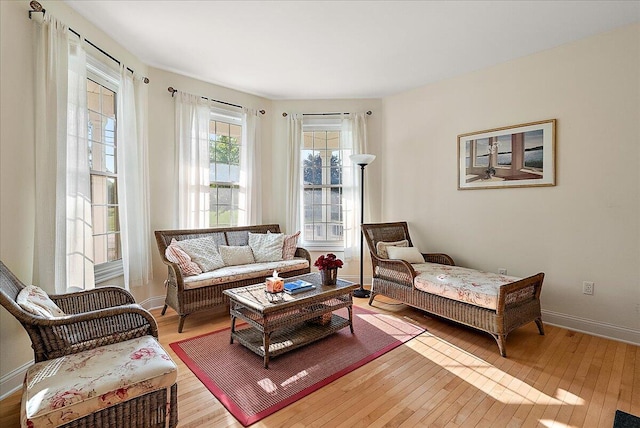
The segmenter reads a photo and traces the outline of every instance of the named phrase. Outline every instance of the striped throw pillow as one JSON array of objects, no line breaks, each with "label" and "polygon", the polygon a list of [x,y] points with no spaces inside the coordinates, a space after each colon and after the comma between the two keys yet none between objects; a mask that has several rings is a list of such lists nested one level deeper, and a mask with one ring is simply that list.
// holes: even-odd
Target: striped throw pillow
[{"label": "striped throw pillow", "polygon": [[284,235],[284,241],[282,251],[282,260],[293,260],[297,246],[298,239],[300,235],[300,230],[296,233],[291,235]]},{"label": "striped throw pillow", "polygon": [[165,251],[165,255],[167,259],[173,263],[177,263],[181,271],[184,276],[188,276],[197,275],[202,273],[202,271],[198,264],[192,261],[190,256],[182,249],[177,245],[176,246],[177,241],[173,238],[170,244]]}]

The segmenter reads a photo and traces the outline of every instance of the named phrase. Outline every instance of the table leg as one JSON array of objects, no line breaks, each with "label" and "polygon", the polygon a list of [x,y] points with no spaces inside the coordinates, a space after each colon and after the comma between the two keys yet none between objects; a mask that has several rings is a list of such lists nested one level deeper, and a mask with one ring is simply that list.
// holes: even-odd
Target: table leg
[{"label": "table leg", "polygon": [[265,352],[264,359],[264,368],[267,369],[268,367],[269,359],[270,355],[269,351],[270,343],[270,334],[272,333],[265,333],[263,334],[263,338],[264,354]]},{"label": "table leg", "polygon": [[349,324],[351,333],[353,334],[354,333],[353,322],[352,306],[348,306]]},{"label": "table leg", "polygon": [[236,317],[232,315],[231,318],[231,327],[230,340],[230,344],[233,344],[234,341],[233,336],[235,329]]}]

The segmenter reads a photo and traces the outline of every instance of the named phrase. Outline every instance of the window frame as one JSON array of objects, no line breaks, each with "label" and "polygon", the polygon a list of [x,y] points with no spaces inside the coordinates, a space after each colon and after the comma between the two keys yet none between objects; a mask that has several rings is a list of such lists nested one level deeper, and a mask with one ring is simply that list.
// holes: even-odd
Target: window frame
[{"label": "window frame", "polygon": [[[228,226],[238,226],[240,217],[240,198],[242,197],[240,176],[242,173],[242,151],[246,149],[243,139],[245,135],[244,130],[246,126],[244,122],[242,113],[219,108],[210,107],[209,130],[213,121],[240,127],[240,134],[238,146],[238,181],[216,181],[211,179],[214,172],[211,167],[212,163],[210,161],[209,170],[209,206],[208,210],[209,222],[209,227]],[[216,215],[215,219],[219,220],[219,206],[230,206],[230,224],[217,222],[213,223],[213,214],[214,198],[212,192],[215,186],[229,186],[231,192],[229,204],[222,204],[216,203]],[[209,152],[210,160],[215,152],[215,143],[212,145],[211,133],[209,133]],[[230,169],[235,164],[221,164],[224,165],[229,165]],[[238,197],[234,201],[234,194]],[[219,200],[216,194],[215,201]],[[230,130],[229,135],[232,135]],[[230,172],[230,179],[232,174]]]},{"label": "window frame", "polygon": [[[117,163],[117,152],[118,148],[117,139],[117,114],[118,99],[120,88],[120,79],[118,73],[91,55],[87,55],[87,80],[91,80],[115,93],[114,106],[114,111],[116,118],[116,124],[114,130],[116,153],[115,174],[104,174],[98,171],[94,173],[94,169],[90,169],[90,176],[97,175],[112,177],[116,178],[118,187],[123,184],[118,178],[119,170]],[[119,277],[124,275],[124,264],[122,250],[122,238],[120,238],[120,251],[121,257],[120,259],[99,264],[94,264],[94,271],[95,283],[99,284],[108,280]],[[95,233],[93,233],[93,193],[92,195],[92,236],[95,240]],[[118,219],[121,206],[118,200]],[[89,106],[87,102],[87,113],[89,118]],[[94,262],[95,260],[95,241],[94,243]],[[122,232],[118,225],[120,237]],[[87,144],[89,144],[89,139],[87,134]]]},{"label": "window frame", "polygon": [[[344,198],[345,180],[350,178],[349,164],[345,161],[352,152],[352,148],[343,146],[342,125],[342,120],[338,118],[305,118],[303,122],[302,137],[302,146],[300,150],[300,224],[302,232],[300,240],[302,245],[315,251],[333,251],[337,252],[344,251],[344,224],[345,220],[344,205]],[[307,158],[304,152],[315,151],[315,147],[311,149],[305,147],[305,135],[310,132],[337,132],[339,143],[338,148],[324,148],[319,150],[335,152],[339,150],[341,162],[340,169],[341,179],[339,184],[326,183],[318,184],[304,184],[304,162]],[[323,200],[328,199],[329,203],[322,203],[323,209],[328,209],[329,216],[327,221],[322,222],[327,228],[338,225],[342,227],[342,240],[307,240],[305,214],[307,208],[305,204],[305,191],[319,189],[328,194],[322,196]],[[339,223],[330,220],[332,213],[331,193],[334,189],[339,189],[340,199],[340,219]],[[327,165],[323,162],[320,168],[329,172],[328,177],[323,176],[323,182],[330,177],[332,167],[330,157]],[[312,221],[313,226],[318,222]],[[311,209],[313,212],[313,203]]]}]

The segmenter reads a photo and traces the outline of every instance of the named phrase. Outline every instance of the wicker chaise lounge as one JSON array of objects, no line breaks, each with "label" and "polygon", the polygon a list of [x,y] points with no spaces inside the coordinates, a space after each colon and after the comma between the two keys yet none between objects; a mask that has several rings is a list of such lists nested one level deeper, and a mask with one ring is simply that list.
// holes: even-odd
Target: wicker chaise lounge
[{"label": "wicker chaise lounge", "polygon": [[[406,261],[381,257],[377,250],[379,243],[395,243],[406,240],[405,246],[413,247],[406,221],[393,223],[363,224],[362,228],[370,250],[373,270],[373,278],[369,304],[372,305],[376,295],[383,295],[436,315],[489,333],[496,340],[501,356],[506,357],[506,337],[511,331],[532,321],[536,323],[540,334],[545,335],[541,316],[540,297],[544,274],[540,273],[523,279],[515,279],[498,287],[494,301],[495,309],[481,306],[454,298],[424,291],[416,287],[416,278],[421,275],[420,270],[425,267],[420,264],[412,264]],[[456,266],[453,260],[447,254],[422,254],[426,265],[431,272],[439,268],[429,263],[442,265],[443,278],[446,276],[447,266]],[[472,271],[477,275],[484,275],[491,280],[498,275],[479,271]]]}]

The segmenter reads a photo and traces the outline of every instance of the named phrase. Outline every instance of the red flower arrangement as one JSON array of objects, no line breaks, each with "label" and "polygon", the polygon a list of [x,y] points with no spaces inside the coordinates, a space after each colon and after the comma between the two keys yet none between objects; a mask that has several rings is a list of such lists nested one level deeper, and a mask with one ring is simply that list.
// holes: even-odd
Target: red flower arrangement
[{"label": "red flower arrangement", "polygon": [[326,256],[322,255],[315,261],[314,266],[318,268],[319,270],[343,268],[343,261],[337,258],[335,254],[329,252]]}]

